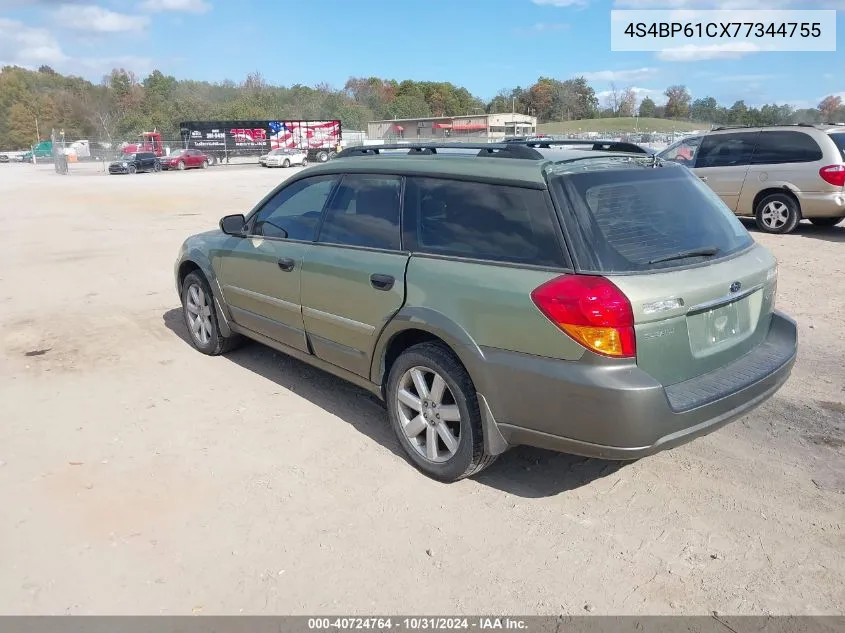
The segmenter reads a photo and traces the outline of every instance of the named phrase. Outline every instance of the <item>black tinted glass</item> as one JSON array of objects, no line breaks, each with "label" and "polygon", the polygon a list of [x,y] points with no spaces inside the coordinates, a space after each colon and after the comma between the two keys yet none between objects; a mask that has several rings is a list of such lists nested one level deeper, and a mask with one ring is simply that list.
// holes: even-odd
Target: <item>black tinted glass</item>
[{"label": "black tinted glass", "polygon": [[789,131],[762,131],[758,138],[757,147],[752,160],[752,164],[775,164],[809,162],[817,161],[822,159],[823,154],[819,146],[814,139],[805,133]]},{"label": "black tinted glass", "polygon": [[719,134],[705,136],[697,152],[695,168],[710,167],[749,165],[759,133],[736,133],[734,134]]},{"label": "black tinted glass", "polygon": [[317,176],[297,181],[279,190],[260,210],[255,217],[252,228],[252,234],[271,237],[313,241],[322,211],[336,181],[336,176]]},{"label": "black tinted glass", "polygon": [[407,242],[413,250],[426,253],[547,266],[559,266],[563,264],[562,254],[553,223],[551,211],[544,191],[497,185],[428,178],[414,178],[407,181],[405,200]]},{"label": "black tinted glass", "polygon": [[[676,267],[719,258],[741,250],[752,244],[752,239],[742,224],[710,188],[689,172],[673,165],[662,168],[636,167],[596,170],[554,175],[554,167],[550,172],[550,183],[556,195],[561,195],[565,221],[570,225],[582,269],[603,273],[630,272]],[[680,255],[705,249],[710,254],[686,257]],[[672,258],[661,263],[655,260]]]},{"label": "black tinted glass", "polygon": [[845,160],[845,133],[833,133],[828,135],[834,142],[840,151],[842,155],[843,160]]},{"label": "black tinted glass", "polygon": [[396,250],[400,249],[400,198],[401,180],[397,177],[369,175],[355,175],[344,177],[332,199],[322,224],[319,237],[320,242]]}]

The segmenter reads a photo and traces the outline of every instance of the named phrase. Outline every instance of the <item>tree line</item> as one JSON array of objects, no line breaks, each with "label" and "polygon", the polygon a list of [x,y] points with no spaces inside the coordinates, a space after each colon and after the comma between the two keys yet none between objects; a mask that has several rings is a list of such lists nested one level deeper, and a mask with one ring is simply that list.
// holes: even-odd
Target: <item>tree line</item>
[{"label": "tree line", "polygon": [[370,77],[352,77],[339,89],[326,84],[282,86],[270,85],[260,73],[251,73],[242,82],[225,81],[217,83],[176,79],[157,70],[142,79],[125,69],[115,69],[96,84],[79,77],[61,75],[46,65],[34,71],[9,65],[0,69],[0,149],[24,148],[48,137],[51,129],[63,130],[66,138],[115,143],[135,138],[140,132],[156,129],[168,138],[178,138],[178,122],[184,120],[255,119],[341,119],[346,130],[366,130],[367,121],[384,119],[445,116],[512,111],[534,115],[542,122],[625,116],[658,117],[714,124],[765,124],[845,120],[845,109],[839,96],[826,97],[816,108],[800,110],[776,104],[753,108],[740,101],[726,107],[711,97],[693,99],[686,86],[671,86],[665,90],[665,104],[659,105],[649,97],[641,99],[632,87],[618,89],[615,85],[601,99],[583,76],[564,80],[541,77],[532,86],[502,90],[488,102],[449,82],[399,81]]}]

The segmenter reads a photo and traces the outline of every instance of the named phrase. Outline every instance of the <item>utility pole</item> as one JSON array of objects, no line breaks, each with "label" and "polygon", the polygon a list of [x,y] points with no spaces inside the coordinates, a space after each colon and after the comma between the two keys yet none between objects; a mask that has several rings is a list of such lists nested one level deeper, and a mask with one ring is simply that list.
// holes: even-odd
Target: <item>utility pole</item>
[{"label": "utility pole", "polygon": [[37,150],[37,146],[40,142],[40,135],[37,116],[35,116],[36,136],[36,143],[32,149],[32,155],[33,165],[37,165],[37,156],[36,158]]}]

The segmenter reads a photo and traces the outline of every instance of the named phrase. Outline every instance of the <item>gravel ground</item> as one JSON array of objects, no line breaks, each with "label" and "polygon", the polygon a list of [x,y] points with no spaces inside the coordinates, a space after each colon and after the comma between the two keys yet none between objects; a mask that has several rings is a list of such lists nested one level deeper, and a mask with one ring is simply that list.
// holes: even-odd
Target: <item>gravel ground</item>
[{"label": "gravel ground", "polygon": [[632,614],[845,614],[845,342],[840,333],[845,304],[845,226],[824,230],[803,224],[796,234],[776,237],[754,233],[781,260],[779,302],[800,324],[800,354],[791,379],[775,397],[747,417],[688,445],[627,465],[521,448],[512,450],[479,477],[446,487],[427,479],[404,462],[379,404],[363,391],[256,344],[219,358],[204,357],[188,345],[172,277],[172,264],[183,237],[215,226],[223,214],[245,211],[291,171],[222,166],[202,171],[109,177],[90,165],[71,165],[71,176],[57,176],[47,166],[0,165],[0,400],[3,404],[0,454],[0,614],[380,613]]}]

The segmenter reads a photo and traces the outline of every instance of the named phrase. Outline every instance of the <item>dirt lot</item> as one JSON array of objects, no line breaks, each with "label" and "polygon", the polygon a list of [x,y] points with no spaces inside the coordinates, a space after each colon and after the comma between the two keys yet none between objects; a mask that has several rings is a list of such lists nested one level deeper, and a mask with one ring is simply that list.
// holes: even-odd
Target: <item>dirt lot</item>
[{"label": "dirt lot", "polygon": [[845,614],[845,340],[841,335],[845,301],[845,226],[824,230],[802,225],[797,234],[775,238],[755,233],[781,260],[779,305],[800,322],[801,349],[792,379],[773,399],[746,418],[685,446],[626,466],[521,448],[511,451],[478,478],[446,486],[427,480],[403,461],[379,404],[359,389],[257,345],[250,345],[226,357],[206,358],[188,345],[172,277],[172,262],[185,235],[214,227],[223,214],[245,211],[291,171],[238,167],[115,178],[74,164],[71,176],[58,176],[45,167],[0,164],[0,403],[0,614],[233,613],[610,613]]}]

